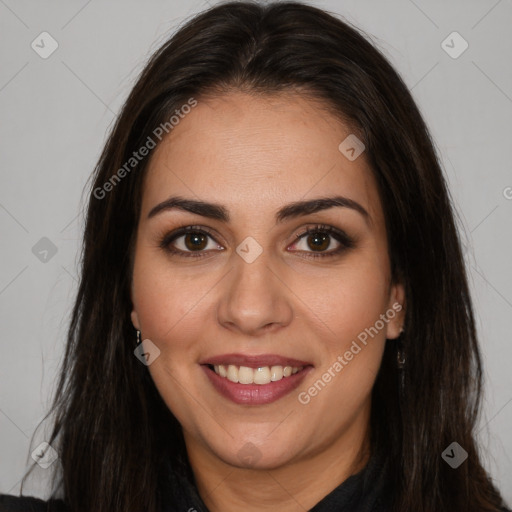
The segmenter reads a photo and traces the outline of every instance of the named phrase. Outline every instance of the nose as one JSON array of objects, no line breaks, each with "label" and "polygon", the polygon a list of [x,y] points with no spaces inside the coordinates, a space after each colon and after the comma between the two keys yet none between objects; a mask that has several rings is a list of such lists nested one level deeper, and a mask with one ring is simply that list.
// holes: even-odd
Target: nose
[{"label": "nose", "polygon": [[291,298],[293,294],[280,277],[276,269],[271,268],[269,259],[264,251],[256,260],[249,263],[237,254],[233,254],[234,268],[226,277],[218,305],[217,312],[218,321],[224,328],[248,335],[256,336],[272,332],[288,325],[294,316]]}]

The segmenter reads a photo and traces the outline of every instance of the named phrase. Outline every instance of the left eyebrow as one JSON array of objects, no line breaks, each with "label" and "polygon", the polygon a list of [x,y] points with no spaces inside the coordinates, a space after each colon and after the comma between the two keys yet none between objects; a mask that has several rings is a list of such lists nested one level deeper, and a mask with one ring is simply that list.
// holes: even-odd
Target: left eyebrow
[{"label": "left eyebrow", "polygon": [[306,201],[302,201],[292,202],[279,210],[276,215],[276,222],[279,223],[287,219],[299,217],[335,207],[348,208],[354,210],[362,215],[367,223],[369,223],[371,219],[367,210],[359,203],[349,198],[342,196],[333,196],[335,197],[318,198]]},{"label": "left eyebrow", "polygon": [[[276,223],[281,223],[286,220],[315,213],[324,210],[336,207],[348,208],[356,211],[362,215],[367,223],[370,223],[371,218],[366,209],[359,203],[349,198],[341,196],[334,196],[294,202],[290,203],[279,209],[276,215]],[[151,218],[161,212],[174,209],[179,209],[209,218],[221,221],[226,223],[230,223],[230,216],[227,208],[219,204],[189,199],[177,196],[173,196],[158,204],[149,211],[148,218]]]}]

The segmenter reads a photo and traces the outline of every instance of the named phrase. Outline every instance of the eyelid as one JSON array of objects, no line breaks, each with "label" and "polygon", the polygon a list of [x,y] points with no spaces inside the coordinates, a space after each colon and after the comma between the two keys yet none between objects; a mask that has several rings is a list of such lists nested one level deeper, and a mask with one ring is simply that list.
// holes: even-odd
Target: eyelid
[{"label": "eyelid", "polygon": [[296,251],[299,253],[304,253],[303,257],[307,258],[330,257],[334,257],[339,255],[343,252],[356,246],[356,241],[344,231],[333,226],[322,224],[316,224],[316,225],[308,227],[296,236],[295,244],[307,235],[313,233],[324,233],[333,238],[338,242],[339,246],[338,248],[327,251]]},{"label": "eyelid", "polygon": [[[304,228],[300,233],[295,235],[292,245],[297,243],[308,234],[322,232],[336,239],[340,245],[337,249],[326,251],[305,251],[299,250],[295,252],[309,254],[304,257],[325,257],[334,256],[347,249],[355,247],[355,241],[342,230],[333,226],[322,224],[315,224]],[[166,234],[160,238],[159,246],[171,254],[186,257],[202,257],[207,255],[212,250],[190,251],[184,251],[180,249],[170,248],[170,244],[182,236],[192,233],[201,233],[212,239],[217,245],[222,246],[217,240],[213,230],[204,226],[194,225],[187,225],[178,228]]]},{"label": "eyelid", "polygon": [[355,245],[355,241],[344,231],[333,226],[322,224],[315,224],[317,225],[307,227],[304,231],[296,235],[296,239],[299,239],[303,237],[307,234],[321,232],[327,233],[337,239],[339,242],[351,247]]},{"label": "eyelid", "polygon": [[209,251],[184,251],[180,249],[171,248],[170,244],[179,238],[190,233],[201,233],[212,239],[217,245],[221,245],[217,240],[212,229],[202,226],[196,225],[187,225],[178,228],[160,237],[159,247],[172,254],[188,256],[199,257],[206,255]]}]

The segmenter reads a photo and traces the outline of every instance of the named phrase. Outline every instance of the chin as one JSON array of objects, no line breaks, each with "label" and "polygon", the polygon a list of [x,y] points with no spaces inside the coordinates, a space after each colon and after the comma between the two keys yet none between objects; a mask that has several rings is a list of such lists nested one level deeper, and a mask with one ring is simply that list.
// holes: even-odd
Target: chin
[{"label": "chin", "polygon": [[287,447],[280,443],[259,443],[258,445],[250,441],[243,441],[239,442],[233,442],[231,447],[238,447],[234,450],[226,451],[226,446],[216,447],[211,447],[215,456],[232,466],[244,469],[249,469],[272,470],[288,464],[295,458],[296,454],[291,452],[294,447]]}]

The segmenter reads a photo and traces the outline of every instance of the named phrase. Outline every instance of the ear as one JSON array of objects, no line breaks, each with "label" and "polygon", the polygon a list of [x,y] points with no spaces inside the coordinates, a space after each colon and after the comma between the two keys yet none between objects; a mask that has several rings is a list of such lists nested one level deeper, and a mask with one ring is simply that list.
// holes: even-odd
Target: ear
[{"label": "ear", "polygon": [[136,330],[141,330],[138,315],[136,311],[135,304],[133,299],[134,295],[134,288],[133,277],[132,275],[130,286],[130,297],[132,305],[132,310],[130,315],[132,324]]},{"label": "ear", "polygon": [[405,293],[403,285],[400,283],[395,283],[391,285],[388,307],[386,314],[389,320],[386,325],[386,339],[395,339],[399,337],[405,320]]},{"label": "ear", "polygon": [[139,319],[136,311],[135,308],[135,306],[131,312],[131,320],[133,325],[137,330],[141,330],[140,327]]}]

